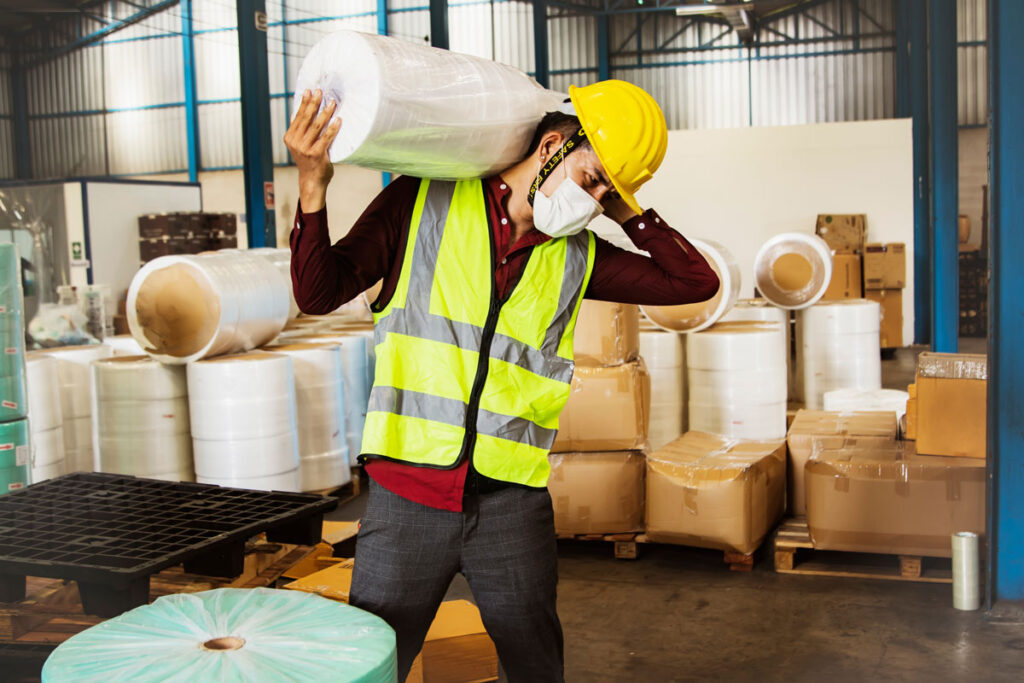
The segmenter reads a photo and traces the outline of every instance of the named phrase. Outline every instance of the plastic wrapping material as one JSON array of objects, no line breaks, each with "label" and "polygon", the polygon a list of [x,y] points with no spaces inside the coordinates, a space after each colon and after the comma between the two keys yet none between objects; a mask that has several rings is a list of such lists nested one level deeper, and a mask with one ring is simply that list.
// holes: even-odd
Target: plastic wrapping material
[{"label": "plastic wrapping material", "polygon": [[66,473],[65,468],[64,461],[62,460],[59,462],[47,465],[37,466],[32,467],[29,474],[30,483],[35,484],[60,476]]},{"label": "plastic wrapping material", "polygon": [[291,250],[288,248],[279,248],[265,247],[250,249],[248,252],[269,260],[281,274],[288,284],[289,300],[289,310],[288,317],[289,321],[297,318],[300,313],[298,305],[295,299],[292,284],[290,263],[291,259]]},{"label": "plastic wrapping material", "polygon": [[559,430],[551,450],[555,452],[593,452],[642,448],[646,442],[650,411],[650,377],[641,359],[628,364],[610,367],[576,366],[571,383],[570,397],[559,418]]},{"label": "plastic wrapping material", "polygon": [[879,307],[877,302],[858,299],[819,303],[797,313],[797,360],[795,380],[801,387],[802,398],[808,408],[819,409],[823,406],[823,396],[827,392],[839,389],[876,390],[881,388],[881,368],[879,348]]},{"label": "plastic wrapping material", "polygon": [[330,98],[340,103],[334,115],[344,122],[328,153],[332,161],[419,177],[458,179],[485,177],[513,165],[524,157],[537,125],[546,112],[556,110],[566,96],[546,90],[518,69],[481,58],[397,39],[341,30],[320,40],[308,53],[296,79],[294,112],[299,110],[303,90],[323,89],[325,103]]},{"label": "plastic wrapping material", "polygon": [[764,299],[740,299],[722,318],[720,322],[751,321],[758,321],[770,323],[777,323],[782,326],[784,333],[784,344],[789,388],[788,392],[790,400],[800,400],[794,389],[794,382],[792,381],[793,369],[791,346],[791,332],[790,311],[782,309],[770,304]]},{"label": "plastic wrapping material", "polygon": [[43,682],[72,681],[83,683],[180,681],[330,681],[354,683],[395,683],[397,675],[394,631],[381,619],[357,608],[308,593],[259,588],[251,589],[221,589],[196,593],[170,595],[101,623],[68,639],[53,652],[42,669]]},{"label": "plastic wrapping material", "polygon": [[806,511],[806,492],[804,472],[806,465],[816,450],[841,448],[846,443],[854,441],[863,447],[885,448],[895,441],[897,434],[897,424],[895,413],[888,411],[842,413],[813,410],[799,410],[795,416],[788,432],[787,441],[789,457],[788,508],[791,515],[804,515]]},{"label": "plastic wrapping material", "polygon": [[223,487],[269,491],[299,492],[301,487],[301,479],[299,469],[295,469],[284,473],[259,477],[222,477],[218,478],[195,476],[198,483],[219,485]]},{"label": "plastic wrapping material", "polygon": [[130,335],[117,335],[107,337],[103,340],[104,345],[110,346],[114,351],[114,355],[126,355],[131,356],[144,355],[145,353],[140,344]]},{"label": "plastic wrapping material", "polygon": [[922,377],[932,377],[937,378],[987,380],[987,356],[983,354],[963,354],[923,352],[918,357],[917,376]]},{"label": "plastic wrapping material", "polygon": [[265,353],[260,351],[205,360],[189,364],[187,371],[192,434],[196,439],[209,440],[242,439],[281,435],[296,429],[295,391],[291,358],[285,355]]},{"label": "plastic wrapping material", "polygon": [[280,333],[288,319],[290,283],[270,260],[244,251],[232,251],[191,256],[163,256],[148,263],[134,276],[127,296],[126,313],[131,334],[149,355],[164,363],[183,364],[205,358],[249,350],[267,343]]},{"label": "plastic wrapping material", "polygon": [[684,338],[678,334],[670,333],[660,330],[645,330],[639,333],[639,351],[649,371],[653,372],[658,369],[684,367]]},{"label": "plastic wrapping material", "polygon": [[31,466],[32,455],[28,420],[24,419],[12,422],[0,423],[0,469],[7,469]]},{"label": "plastic wrapping material", "polygon": [[177,481],[194,481],[193,454],[193,442],[188,430],[184,432],[175,432],[163,434],[102,432],[95,439],[95,471]]},{"label": "plastic wrapping material", "polygon": [[741,281],[741,272],[738,264],[730,252],[722,245],[710,240],[691,239],[690,241],[707,260],[720,279],[720,287],[715,296],[704,302],[675,306],[640,306],[643,313],[658,326],[668,331],[681,332],[696,332],[707,328],[714,324],[732,308],[738,298]]},{"label": "plastic wrapping material", "polygon": [[640,353],[650,373],[651,389],[651,401],[648,443],[650,448],[657,449],[683,434],[686,430],[684,345],[682,335],[658,330],[646,330],[640,333]]},{"label": "plastic wrapping material", "polygon": [[65,419],[62,429],[63,433],[66,468],[69,473],[76,472],[94,472],[93,424],[91,416],[77,418]]},{"label": "plastic wrapping material", "polygon": [[300,468],[305,491],[320,490],[340,486],[351,480],[350,461],[346,439],[341,347],[337,344],[327,343],[316,344],[308,343],[267,347],[265,351],[288,355],[292,360],[295,382],[299,442]]},{"label": "plastic wrapping material", "polygon": [[782,233],[771,238],[763,244],[754,260],[754,272],[755,286],[762,296],[776,306],[786,309],[801,309],[812,305],[820,299],[828,288],[832,273],[832,255],[830,247],[820,236],[801,233]]},{"label": "plastic wrapping material", "polygon": [[54,358],[43,354],[33,353],[26,358],[26,365],[28,392],[28,415],[34,432],[48,431],[60,427],[64,421],[61,407],[61,395],[58,378],[58,361]]},{"label": "plastic wrapping material", "polygon": [[735,438],[759,440],[766,439],[784,439],[786,435],[786,401],[771,403],[723,403],[703,404],[692,399],[689,402],[689,418],[688,423],[690,428],[715,434],[719,434]]},{"label": "plastic wrapping material", "polygon": [[739,321],[718,324],[702,332],[686,335],[686,353],[687,367],[691,369],[724,370],[760,370],[770,368],[785,368],[786,351],[785,346],[785,327],[776,323],[749,321]]},{"label": "plastic wrapping material", "polygon": [[0,310],[0,317],[12,314],[22,315],[24,303],[23,301],[22,282],[19,253],[15,243],[1,243],[0,248]]},{"label": "plastic wrapping material", "polygon": [[143,355],[119,356],[98,360],[92,364],[93,390],[97,401],[144,401],[165,400],[188,397],[188,393],[185,367],[165,365]]},{"label": "plastic wrapping material", "polygon": [[643,530],[645,460],[642,453],[634,451],[584,453],[553,453],[549,455],[551,470],[548,486],[553,505],[556,533],[560,535],[625,533]]},{"label": "plastic wrapping material", "polygon": [[[52,429],[31,432],[32,456],[32,467],[39,468],[60,465],[63,471],[65,459],[63,429],[60,425]],[[30,428],[34,426],[30,420]]]},{"label": "plastic wrapping material", "polygon": [[0,420],[7,421],[24,418],[28,412],[26,384],[25,351],[25,330],[21,284],[21,274],[17,249],[13,244],[0,244]]},{"label": "plastic wrapping material", "polygon": [[969,532],[954,532],[951,538],[953,586],[953,607],[958,610],[971,611],[977,610],[981,603],[981,598],[979,564],[979,537],[977,533]]},{"label": "plastic wrapping material", "polygon": [[851,412],[856,411],[891,411],[895,413],[898,421],[905,414],[909,394],[904,391],[885,389],[866,391],[844,389],[825,392],[823,399],[823,406],[825,411]]},{"label": "plastic wrapping material", "polygon": [[576,363],[597,366],[611,366],[633,361],[639,355],[639,307],[632,305],[591,300],[583,300],[578,314],[574,335],[574,358]]},{"label": "plastic wrapping material", "polygon": [[757,441],[739,441],[701,432],[692,431],[647,456],[646,535],[653,541],[752,553],[782,516],[785,505],[785,442],[781,440]]},{"label": "plastic wrapping material", "polygon": [[299,467],[298,446],[298,436],[293,430],[281,434],[250,439],[210,440],[194,439],[195,470],[198,476],[208,479],[228,479],[271,476],[290,471]]},{"label": "plastic wrapping material", "polygon": [[87,345],[47,349],[45,353],[58,361],[57,372],[62,416],[65,421],[90,416],[92,408],[90,368],[92,361],[111,357],[114,349],[105,345]]},{"label": "plastic wrapping material", "polygon": [[17,467],[0,469],[0,495],[22,489],[29,485],[31,481],[30,476],[30,469],[28,465]]},{"label": "plastic wrapping material", "polygon": [[845,551],[947,557],[951,556],[950,534],[959,531],[968,531],[982,535],[985,530],[985,464],[982,460],[917,455],[911,441],[892,441],[883,445],[864,446],[858,438],[837,448],[818,447],[805,468],[807,495],[807,518],[811,539],[816,548]]}]

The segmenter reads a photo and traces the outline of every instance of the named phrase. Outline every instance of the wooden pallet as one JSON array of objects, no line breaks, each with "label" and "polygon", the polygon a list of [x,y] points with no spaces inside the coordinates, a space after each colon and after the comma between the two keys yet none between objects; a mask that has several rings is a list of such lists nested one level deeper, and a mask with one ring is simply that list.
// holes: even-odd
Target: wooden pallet
[{"label": "wooden pallet", "polygon": [[812,544],[805,518],[790,518],[780,525],[773,538],[774,562],[775,570],[780,573],[938,583],[952,583],[952,574],[949,559],[904,555],[894,555],[818,550]]},{"label": "wooden pallet", "polygon": [[[580,535],[564,534],[558,535],[559,539],[587,541],[599,541],[612,542],[615,559],[638,559],[639,554],[638,545],[652,543],[644,533],[640,532],[608,534],[586,534]],[[754,553],[746,554],[730,551],[723,551],[723,557],[724,561],[732,571],[752,571],[754,563]]]}]

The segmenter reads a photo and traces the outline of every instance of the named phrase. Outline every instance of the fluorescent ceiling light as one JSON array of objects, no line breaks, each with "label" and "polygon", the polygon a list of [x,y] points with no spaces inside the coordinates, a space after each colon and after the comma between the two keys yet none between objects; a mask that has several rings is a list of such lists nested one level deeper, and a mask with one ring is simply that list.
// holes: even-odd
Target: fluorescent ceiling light
[{"label": "fluorescent ceiling light", "polygon": [[676,15],[681,16],[705,15],[722,13],[728,11],[753,10],[754,6],[754,2],[745,2],[743,3],[717,4],[696,4],[677,7],[675,10]]}]

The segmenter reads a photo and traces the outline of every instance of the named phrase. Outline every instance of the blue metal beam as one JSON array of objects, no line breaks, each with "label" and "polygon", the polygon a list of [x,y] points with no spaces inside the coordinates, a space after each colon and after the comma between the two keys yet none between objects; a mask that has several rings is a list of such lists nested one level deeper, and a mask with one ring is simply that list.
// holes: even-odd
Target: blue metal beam
[{"label": "blue metal beam", "polygon": [[15,179],[30,179],[32,174],[31,168],[30,136],[28,123],[27,104],[27,89],[24,66],[18,63],[10,70],[10,93],[13,111],[13,133],[15,172]]},{"label": "blue metal beam", "polygon": [[1024,131],[1020,123],[1024,118],[1024,90],[1020,86],[1019,64],[1024,63],[1024,46],[1019,38],[1024,28],[1024,4],[1018,0],[988,0],[989,71],[991,124],[990,143],[990,220],[989,253],[991,272],[988,349],[988,424],[990,467],[989,587],[993,587],[995,600],[1024,600],[1024,391],[1024,356],[1020,353],[1024,340],[1024,271],[1019,259],[1024,252],[1024,232],[1020,228],[1020,216],[1024,215]]},{"label": "blue metal beam", "polygon": [[429,0],[430,32],[431,45],[443,49],[449,49],[448,15],[448,7],[447,0]]},{"label": "blue metal beam", "polygon": [[195,55],[192,14],[192,0],[180,0],[180,6],[182,26],[181,40],[182,44],[183,61],[185,113],[186,117],[186,136],[189,177],[189,182],[196,182],[201,162],[200,151],[200,138],[198,120],[197,90],[195,68]]},{"label": "blue metal beam", "polygon": [[915,344],[929,344],[931,340],[931,190],[929,152],[927,28],[927,0],[905,0],[908,7],[909,75],[910,112],[912,119],[914,194],[914,314],[915,318],[914,339]]},{"label": "blue metal beam", "polygon": [[598,80],[601,81],[610,79],[609,31],[609,20],[608,15],[601,14],[596,17],[597,29],[598,71]]},{"label": "blue metal beam", "polygon": [[243,146],[243,158],[249,247],[276,246],[276,230],[275,213],[269,201],[273,195],[273,166],[271,132],[265,0],[236,0],[241,95]]},{"label": "blue metal beam", "polygon": [[538,83],[546,88],[550,86],[548,30],[547,21],[547,0],[533,0],[533,16],[535,63],[535,77]]},{"label": "blue metal beam", "polygon": [[930,140],[932,224],[932,347],[934,351],[956,353],[958,346],[959,309],[958,248],[957,226],[959,209],[958,202],[959,169],[958,164],[956,19],[956,0],[932,0],[929,4],[929,64]]}]

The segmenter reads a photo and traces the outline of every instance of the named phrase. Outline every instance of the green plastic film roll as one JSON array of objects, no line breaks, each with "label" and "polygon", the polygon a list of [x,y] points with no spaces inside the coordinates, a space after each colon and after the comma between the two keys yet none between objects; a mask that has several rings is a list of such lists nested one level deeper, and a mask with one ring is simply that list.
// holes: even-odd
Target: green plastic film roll
[{"label": "green plastic film roll", "polygon": [[0,319],[15,314],[20,315],[23,309],[23,297],[21,281],[20,261],[17,248],[14,244],[6,243],[0,245]]},{"label": "green plastic film roll", "polygon": [[219,683],[251,681],[323,681],[359,683],[394,683],[397,679],[394,632],[382,619],[356,608],[309,593],[258,588],[254,589],[221,589],[197,593],[165,596],[87,630],[66,641],[51,654],[42,671],[43,682],[176,681],[215,681]]},{"label": "green plastic film roll", "polygon": [[0,469],[0,495],[19,490],[24,488],[29,485],[29,466],[22,466]]},{"label": "green plastic film roll", "polygon": [[31,466],[30,457],[31,452],[30,443],[30,436],[28,420],[23,419],[14,422],[0,423],[0,469],[4,469]]},{"label": "green plastic film roll", "polygon": [[27,415],[26,383],[24,374],[16,374],[12,376],[0,376],[0,422],[19,420]]}]

